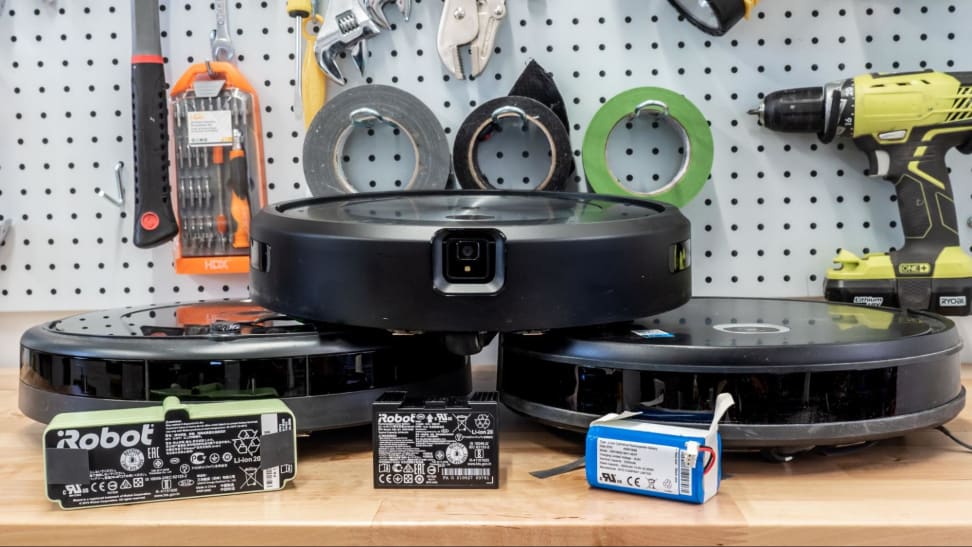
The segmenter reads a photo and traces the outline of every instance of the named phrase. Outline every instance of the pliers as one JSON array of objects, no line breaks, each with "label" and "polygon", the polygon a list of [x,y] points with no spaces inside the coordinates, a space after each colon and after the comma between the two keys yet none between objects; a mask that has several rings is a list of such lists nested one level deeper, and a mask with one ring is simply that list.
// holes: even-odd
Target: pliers
[{"label": "pliers", "polygon": [[[496,36],[501,22],[507,15],[506,0],[445,0],[442,16],[438,33],[437,46],[440,57],[447,68],[457,79],[464,79],[469,76],[475,77],[482,73],[493,51]],[[467,72],[464,68],[459,48],[469,45],[471,56],[471,70]]]}]

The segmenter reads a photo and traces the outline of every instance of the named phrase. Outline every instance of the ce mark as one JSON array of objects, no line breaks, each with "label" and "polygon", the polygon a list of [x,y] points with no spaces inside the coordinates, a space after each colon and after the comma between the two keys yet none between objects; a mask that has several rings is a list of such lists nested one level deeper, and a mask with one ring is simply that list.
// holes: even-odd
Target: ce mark
[{"label": "ce mark", "polygon": [[[393,484],[397,485],[402,484],[404,480],[404,476],[400,473],[390,474],[386,473],[384,474],[377,474],[377,480],[378,484],[385,485],[389,485]],[[407,475],[410,477],[412,475]]]},{"label": "ce mark", "polygon": [[95,493],[107,493],[116,491],[118,489],[118,485],[117,481],[96,481],[91,483],[89,488],[90,492]]},{"label": "ce mark", "polygon": [[640,483],[641,477],[634,477],[630,476],[626,478],[626,482],[628,486],[633,487],[640,488],[642,487]]}]

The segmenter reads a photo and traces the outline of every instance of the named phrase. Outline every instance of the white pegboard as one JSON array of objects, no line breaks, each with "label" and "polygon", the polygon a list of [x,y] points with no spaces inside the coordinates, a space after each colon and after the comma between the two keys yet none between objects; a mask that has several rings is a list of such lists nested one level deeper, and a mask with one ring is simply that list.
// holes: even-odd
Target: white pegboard
[{"label": "white pegboard", "polygon": [[[972,1],[765,0],[752,18],[721,38],[712,38],[681,22],[665,0],[508,0],[509,16],[498,33],[496,52],[483,75],[472,82],[446,78],[434,45],[442,2],[415,0],[413,18],[407,23],[388,6],[395,29],[371,40],[366,78],[359,78],[349,60],[341,61],[352,86],[366,81],[396,85],[420,97],[437,113],[450,138],[474,105],[506,93],[531,58],[552,72],[568,104],[573,146],[578,154],[588,122],[603,101],[628,88],[647,85],[675,89],[694,101],[711,122],[716,146],[712,179],[684,212],[693,221],[695,293],[705,295],[820,296],[823,273],[837,248],[881,250],[903,243],[889,183],[864,177],[865,159],[850,142],[823,146],[811,135],[782,135],[760,129],[746,113],[766,91],[819,84],[867,72],[932,68],[955,71],[972,68],[963,56],[972,50]],[[0,213],[15,223],[0,253],[0,310],[80,309],[246,294],[246,276],[176,276],[169,246],[140,251],[131,245],[131,198],[124,213],[97,195],[96,188],[113,189],[112,165],[124,159],[126,184],[131,185],[130,16],[128,0],[59,0],[54,8],[42,0],[8,0],[0,19],[0,106]],[[291,112],[293,67],[291,23],[282,0],[233,2],[230,18],[241,69],[260,92],[271,201],[308,196],[301,165],[302,125]],[[205,60],[215,16],[210,1],[161,2],[168,81],[173,82],[191,62]],[[648,127],[635,127],[636,135],[619,135],[611,145],[612,167],[635,184],[651,186],[674,170],[676,144]],[[379,132],[374,141],[358,135],[346,169],[364,184],[385,187],[411,169],[394,136]],[[527,133],[483,151],[484,171],[518,186],[537,160],[535,138]],[[953,152],[950,156],[963,244],[969,246],[970,230],[963,221],[972,213],[972,159]],[[354,153],[360,146],[376,151],[370,154]]]}]

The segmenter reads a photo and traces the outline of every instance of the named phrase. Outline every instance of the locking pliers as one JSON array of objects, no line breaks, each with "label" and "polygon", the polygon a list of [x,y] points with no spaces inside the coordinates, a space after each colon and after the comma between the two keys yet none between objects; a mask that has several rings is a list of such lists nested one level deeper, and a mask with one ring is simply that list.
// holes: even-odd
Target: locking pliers
[{"label": "locking pliers", "polygon": [[[463,79],[469,76],[478,76],[484,69],[491,55],[500,23],[507,16],[506,0],[445,0],[442,16],[438,33],[437,46],[440,57],[447,68],[457,79]],[[470,47],[471,61],[471,70],[465,71],[459,49],[467,45]]]}]

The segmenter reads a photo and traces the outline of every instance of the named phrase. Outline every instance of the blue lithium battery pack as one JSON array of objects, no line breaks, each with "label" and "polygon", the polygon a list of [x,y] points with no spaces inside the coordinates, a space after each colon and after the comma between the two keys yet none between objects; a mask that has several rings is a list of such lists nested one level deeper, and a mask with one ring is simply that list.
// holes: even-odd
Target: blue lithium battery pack
[{"label": "blue lithium battery pack", "polygon": [[639,412],[627,412],[620,414],[609,414],[592,422],[587,434],[585,455],[587,480],[591,486],[694,503],[703,503],[717,493],[721,478],[721,440],[718,430],[718,424],[725,412],[734,402],[730,394],[724,393],[717,397],[712,421],[708,429],[668,425],[645,421]]}]

